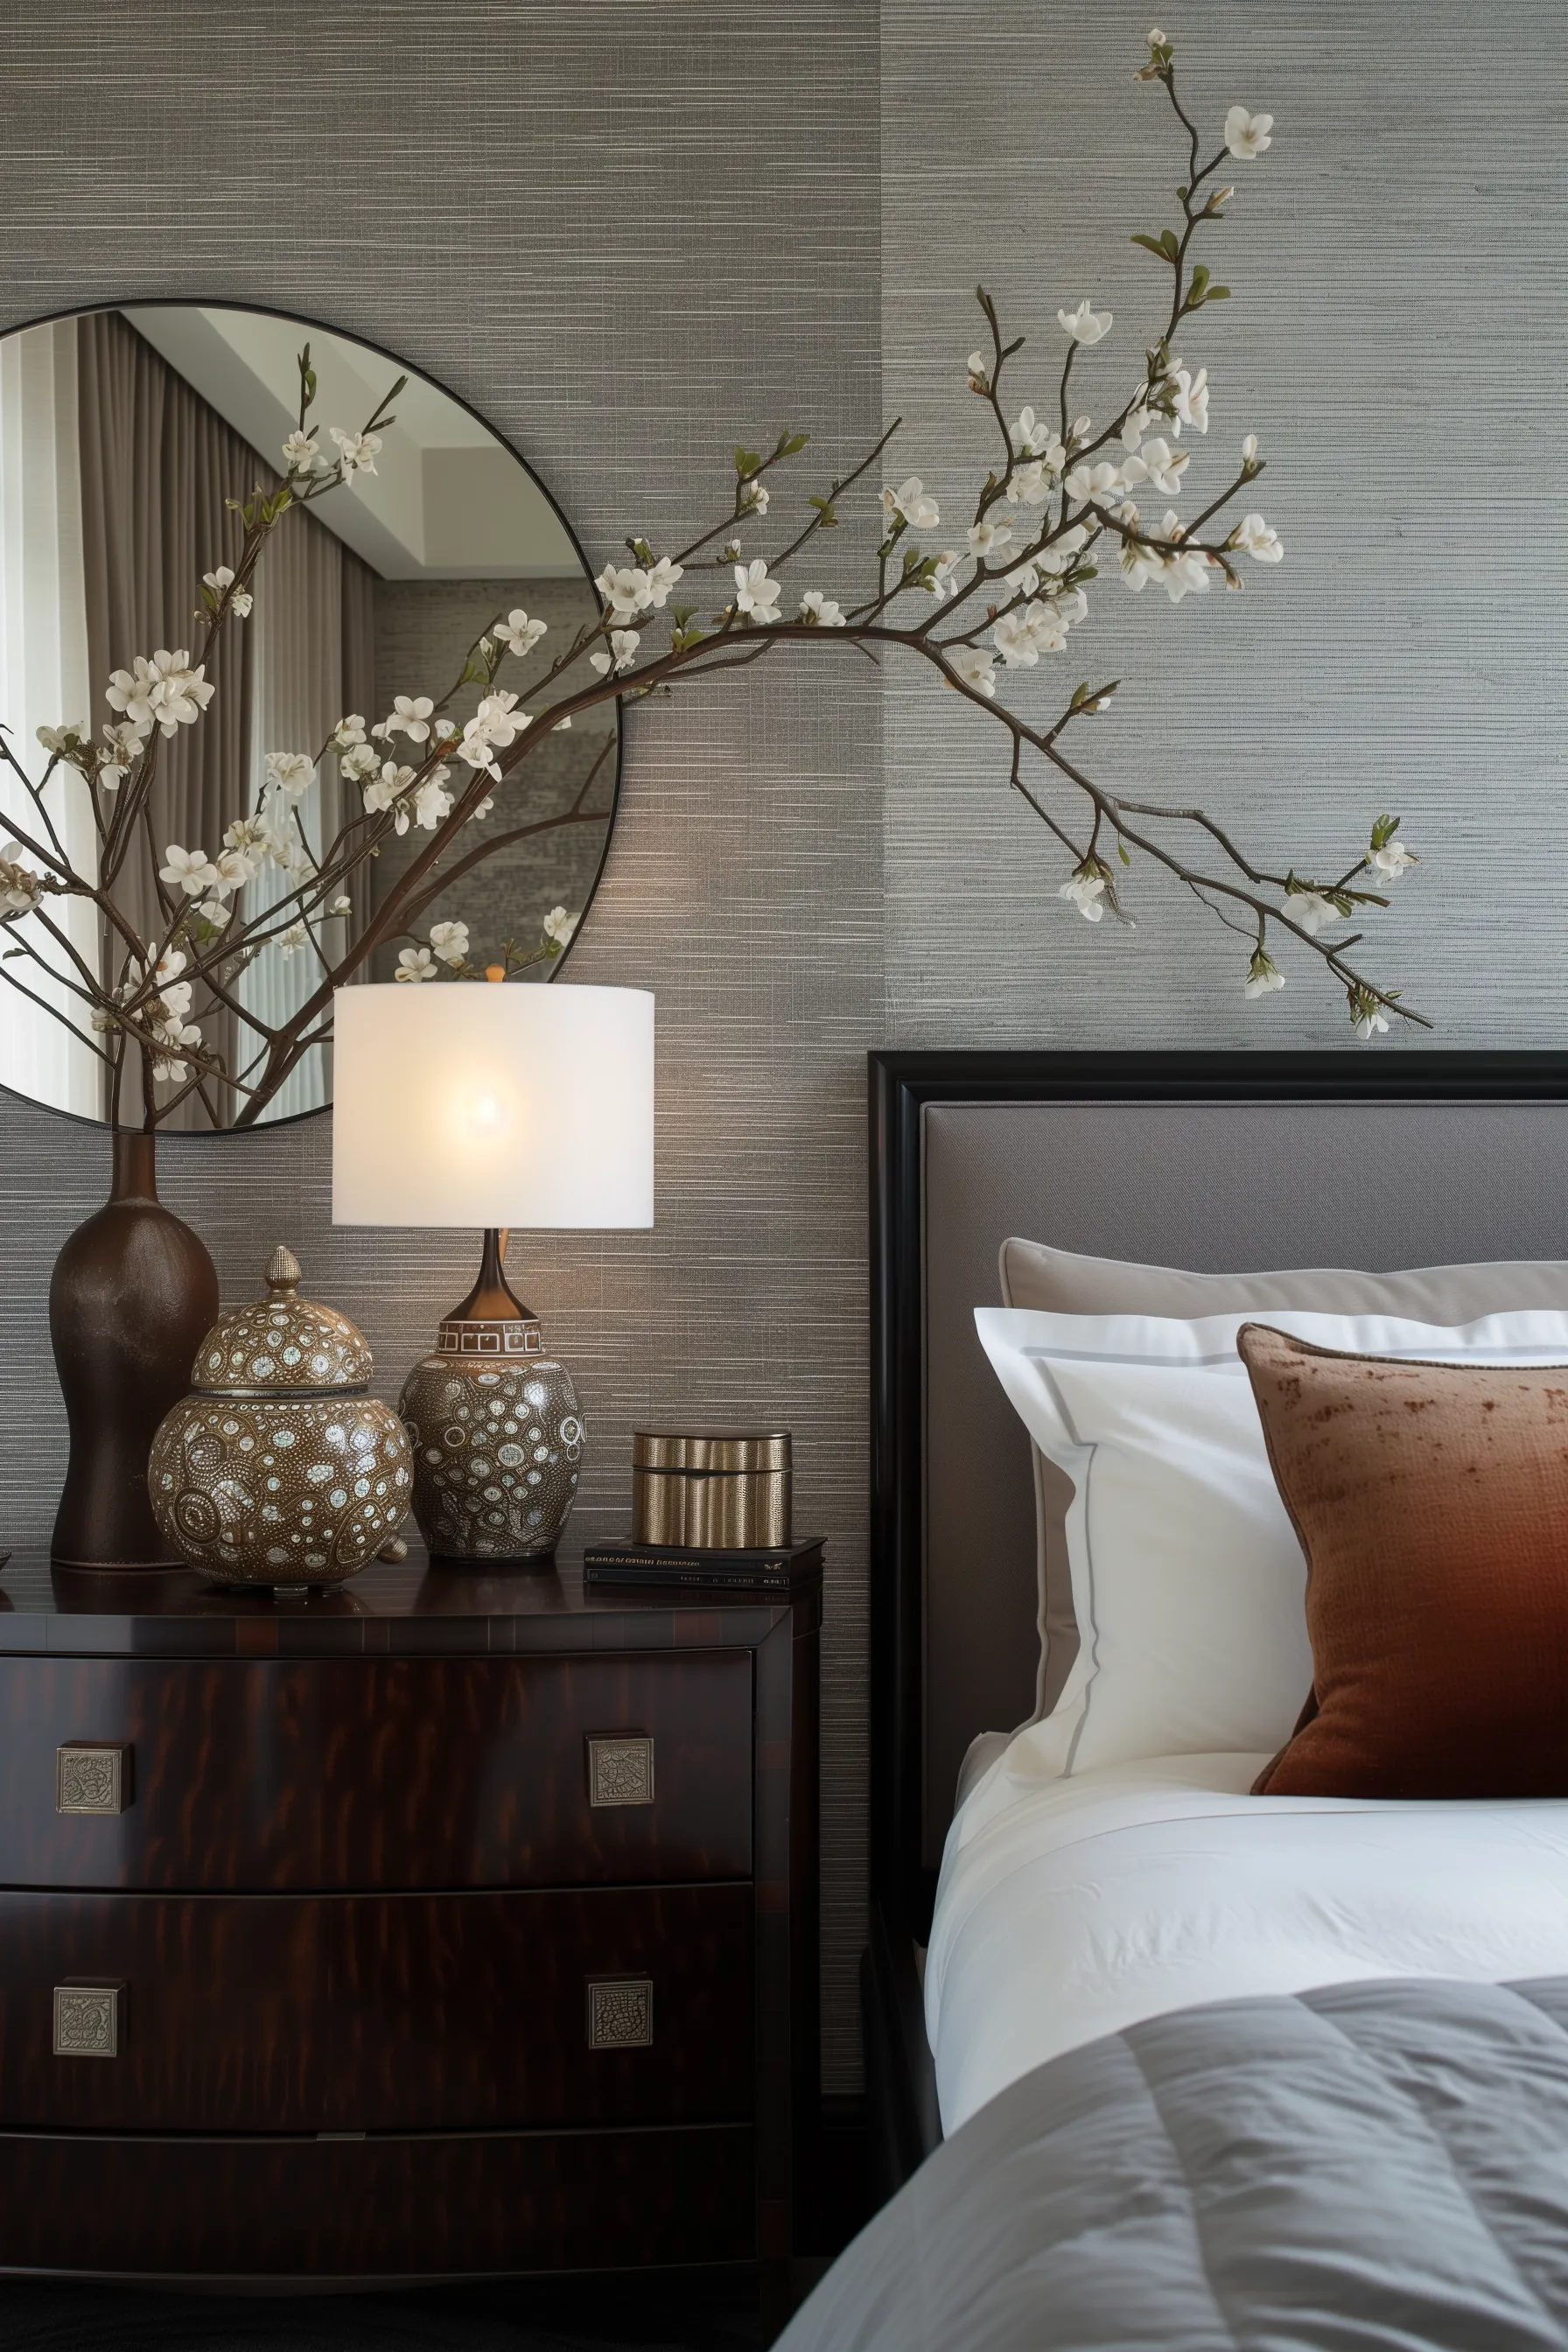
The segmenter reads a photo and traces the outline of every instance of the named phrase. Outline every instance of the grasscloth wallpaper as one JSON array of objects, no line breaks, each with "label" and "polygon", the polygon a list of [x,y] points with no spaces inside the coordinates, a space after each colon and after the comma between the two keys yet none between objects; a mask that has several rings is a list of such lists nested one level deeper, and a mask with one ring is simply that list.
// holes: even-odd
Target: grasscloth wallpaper
[{"label": "grasscloth wallpaper", "polygon": [[[982,443],[961,379],[981,277],[1032,339],[1015,382],[1039,406],[1061,349],[1054,312],[1089,293],[1118,320],[1079,383],[1092,412],[1152,322],[1159,273],[1126,239],[1163,220],[1159,192],[1178,175],[1158,92],[1131,82],[1149,15],[1095,0],[466,0],[211,7],[202,0],[15,0],[7,11],[0,199],[8,230],[0,315],[14,321],[75,302],[172,294],[292,307],[389,345],[470,400],[531,457],[598,563],[634,529],[663,546],[708,507],[732,438],[804,424],[826,470],[900,412],[910,468],[951,503]],[[1194,470],[1214,479],[1249,426],[1275,460],[1259,497],[1289,551],[1242,597],[1136,604],[1109,583],[1081,645],[1086,667],[1129,680],[1095,747],[1108,775],[1205,802],[1267,855],[1326,861],[1389,805],[1426,858],[1373,940],[1453,1044],[1556,1043],[1568,995],[1559,900],[1568,840],[1561,625],[1568,558],[1555,514],[1568,320],[1563,174],[1568,26],[1553,1],[1184,0],[1171,32],[1205,126],[1237,98],[1277,115],[1274,150],[1241,184],[1218,257],[1237,295],[1191,348],[1214,378],[1213,427]],[[832,1538],[825,1714],[826,2083],[843,2091],[859,2080],[854,1982],[864,1865],[865,1364],[863,1051],[874,1044],[1346,1043],[1342,1009],[1303,968],[1259,1008],[1242,1003],[1243,950],[1171,887],[1134,876],[1137,931],[1091,930],[1053,896],[1063,871],[952,696],[887,697],[868,666],[825,657],[630,718],[621,822],[572,976],[655,988],[660,1025],[658,1224],[649,1235],[540,1237],[523,1252],[526,1291],[579,1373],[595,1437],[584,1508],[608,1528],[625,1508],[627,1427],[643,1413],[782,1418],[795,1430],[803,1517]],[[468,1238],[332,1232],[325,1121],[235,1143],[175,1142],[164,1192],[207,1235],[231,1293],[287,1235],[317,1289],[363,1322],[387,1390],[468,1272]],[[49,1262],[105,1185],[102,1138],[0,1097],[6,1282],[0,1288],[0,1543],[45,1540],[64,1448],[43,1315]]]}]

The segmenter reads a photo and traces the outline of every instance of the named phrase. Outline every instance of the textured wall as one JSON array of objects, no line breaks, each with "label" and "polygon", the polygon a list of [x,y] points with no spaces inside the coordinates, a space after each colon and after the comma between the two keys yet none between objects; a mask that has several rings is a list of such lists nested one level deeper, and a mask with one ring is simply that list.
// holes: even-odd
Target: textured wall
[{"label": "textured wall", "polygon": [[[1184,156],[1163,90],[1132,80],[1152,21],[1172,36],[1208,156],[1231,101],[1277,116],[1270,152],[1229,173],[1238,194],[1207,257],[1235,292],[1180,343],[1211,370],[1211,431],[1194,446],[1194,481],[1221,487],[1250,427],[1271,461],[1255,496],[1288,548],[1279,569],[1247,566],[1247,593],[1169,602],[1107,582],[1054,677],[1123,677],[1113,715],[1082,736],[1107,781],[1207,805],[1268,861],[1331,862],[1383,807],[1401,813],[1425,863],[1370,925],[1365,957],[1439,1021],[1446,1044],[1558,1043],[1568,1002],[1560,897],[1568,838],[1568,678],[1560,652],[1568,550],[1555,519],[1556,386],[1568,356],[1563,140],[1568,86],[1568,18],[1555,1],[1182,0],[1174,9],[1040,0],[887,0],[883,10],[884,383],[887,411],[907,416],[905,461],[959,509],[984,416],[961,383],[982,278],[1030,343],[1012,367],[1016,398],[1052,406],[1064,343],[1055,313],[1089,294],[1116,315],[1110,336],[1075,365],[1075,409],[1114,415],[1168,300],[1168,275],[1127,240],[1172,219]],[[889,1032],[899,1043],[1298,1045],[1348,1043],[1342,998],[1293,955],[1284,992],[1244,1003],[1246,950],[1171,884],[1134,873],[1135,932],[1088,924],[1053,896],[1067,866],[953,698],[929,688],[889,704],[886,896]]]},{"label": "textured wall", "polygon": [[[385,343],[464,395],[526,452],[572,518],[596,568],[635,530],[665,545],[724,491],[731,440],[777,430],[786,400],[830,468],[878,419],[876,8],[866,0],[759,8],[752,0],[632,0],[278,5],[223,9],[189,0],[14,0],[8,10],[0,203],[8,228],[0,309],[8,321],[79,301],[169,294],[293,307]],[[880,1031],[880,774],[874,674],[862,667],[725,682],[630,720],[621,826],[574,976],[656,989],[660,1029],[658,1228],[649,1234],[541,1238],[522,1251],[524,1291],[576,1370],[595,1437],[585,1502],[606,1529],[625,1514],[628,1424],[644,1413],[784,1420],[796,1433],[802,1518],[832,1538],[826,1692],[827,2083],[842,2090],[858,2079],[854,1987],[863,1878],[864,1304],[863,1049]],[[387,1388],[469,1275],[470,1238],[331,1231],[326,1122],[240,1142],[175,1143],[164,1192],[207,1234],[231,1292],[280,1234],[299,1248],[312,1286],[365,1324]],[[47,1270],[61,1239],[103,1194],[107,1148],[98,1134],[0,1099],[6,1281],[0,1288],[0,1543],[46,1539],[64,1440],[43,1327]]]},{"label": "textured wall", "polygon": [[[872,0],[562,0],[214,7],[187,0],[12,0],[1,176],[9,320],[79,300],[174,293],[297,307],[392,346],[470,399],[531,457],[599,562],[635,528],[665,545],[719,481],[730,438],[797,420],[831,466],[888,414],[904,413],[906,459],[953,506],[980,425],[961,378],[982,275],[1054,364],[1057,307],[1091,291],[1118,324],[1083,374],[1091,410],[1154,314],[1156,266],[1127,245],[1176,175],[1159,92],[1131,82],[1149,16],[1081,0],[885,0],[879,28]],[[1404,885],[1379,964],[1442,1019],[1445,1043],[1555,1042],[1568,982],[1562,951],[1564,541],[1552,526],[1566,323],[1562,140],[1568,26],[1555,2],[1186,0],[1174,33],[1205,128],[1237,97],[1278,116],[1273,151],[1249,169],[1219,251],[1237,296],[1190,348],[1212,368],[1215,425],[1195,462],[1206,479],[1250,425],[1274,460],[1259,497],[1289,551],[1242,597],[1136,604],[1109,583],[1082,643],[1086,665],[1129,680],[1096,745],[1108,774],[1204,798],[1262,850],[1311,865],[1392,805],[1429,860]],[[609,1527],[624,1504],[626,1426],[644,1412],[785,1418],[797,1432],[803,1517],[833,1538],[826,1676],[826,2081],[858,2079],[853,1978],[863,1868],[864,1357],[862,1051],[875,1042],[1338,1044],[1341,1007],[1299,964],[1284,994],[1245,1007],[1237,946],[1173,889],[1136,877],[1137,932],[1089,929],[1053,896],[1063,870],[953,698],[922,688],[889,707],[886,814],[873,674],[823,656],[821,667],[731,681],[629,719],[622,819],[573,975],[656,988],[660,1019],[659,1224],[649,1235],[543,1239],[526,1251],[526,1289],[580,1372],[598,1443],[585,1507]],[[468,1267],[465,1240],[331,1231],[324,1121],[261,1138],[180,1148],[166,1191],[213,1241],[229,1287],[286,1232],[319,1288],[364,1321],[389,1386]],[[44,1537],[63,1445],[42,1328],[46,1270],[64,1234],[101,1197],[106,1150],[97,1135],[0,1098],[7,1281],[0,1291],[0,1542]],[[1496,837],[1506,847],[1475,877],[1463,860]],[[1056,368],[1016,378],[1038,405]]]}]

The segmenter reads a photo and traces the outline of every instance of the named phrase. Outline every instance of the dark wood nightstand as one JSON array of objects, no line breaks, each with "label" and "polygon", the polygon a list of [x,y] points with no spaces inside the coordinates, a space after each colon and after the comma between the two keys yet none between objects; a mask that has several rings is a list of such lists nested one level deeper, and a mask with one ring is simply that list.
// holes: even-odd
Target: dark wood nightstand
[{"label": "dark wood nightstand", "polygon": [[550,1571],[468,1576],[380,1563],[337,1593],[293,1599],[218,1593],[187,1575],[90,1577],[18,1557],[0,1578],[0,2269],[237,2280],[412,2278],[789,2259],[797,2170],[808,2168],[818,2103],[817,1894],[818,1585],[782,1597],[584,1592],[577,1543]]}]

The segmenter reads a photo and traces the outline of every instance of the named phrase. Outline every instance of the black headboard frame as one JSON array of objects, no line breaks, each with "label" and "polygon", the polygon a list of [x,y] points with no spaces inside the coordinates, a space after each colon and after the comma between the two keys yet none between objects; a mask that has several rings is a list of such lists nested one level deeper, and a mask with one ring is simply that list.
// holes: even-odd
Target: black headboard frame
[{"label": "black headboard frame", "polygon": [[[935,1874],[922,1858],[925,1700],[924,1594],[922,1115],[930,1105],[1162,1104],[1568,1104],[1568,1054],[1551,1052],[1456,1052],[1382,1048],[1310,1053],[1039,1053],[1016,1051],[887,1052],[869,1055],[871,1201],[870,1825],[874,1936],[926,1937]],[[1563,1164],[1563,1243],[1552,1253],[1568,1255],[1568,1150]]]}]

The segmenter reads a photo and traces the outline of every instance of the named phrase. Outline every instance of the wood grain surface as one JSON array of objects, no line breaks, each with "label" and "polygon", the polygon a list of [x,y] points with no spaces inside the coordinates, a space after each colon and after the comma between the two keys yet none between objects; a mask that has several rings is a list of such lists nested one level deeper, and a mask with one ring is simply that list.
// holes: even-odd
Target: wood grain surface
[{"label": "wood grain surface", "polygon": [[[0,1894],[0,2115],[7,2129],[279,2132],[490,2129],[553,2124],[747,2120],[752,2101],[752,1889],[741,1885],[549,1894],[246,1898]],[[123,2037],[116,2058],[53,2055],[52,1989],[70,1980],[124,1982]],[[653,2040],[647,2048],[590,2049],[586,2023],[588,1979],[626,1977],[651,1980]]]},{"label": "wood grain surface", "polygon": [[0,2268],[216,2280],[367,2280],[744,2261],[753,2252],[752,2133],[742,2126],[668,2129],[369,2138],[354,2142],[292,2138],[174,2140],[0,2134]]},{"label": "wood grain surface", "polygon": [[[742,1878],[752,1869],[751,1657],[736,1650],[647,1656],[278,1662],[0,1656],[0,1883],[34,1886],[262,1890],[561,1885]],[[117,1818],[56,1813],[55,1751],[74,1739],[132,1744],[134,1802]],[[586,1738],[623,1733],[653,1738],[656,1800],[649,1805],[590,1805]]]}]

